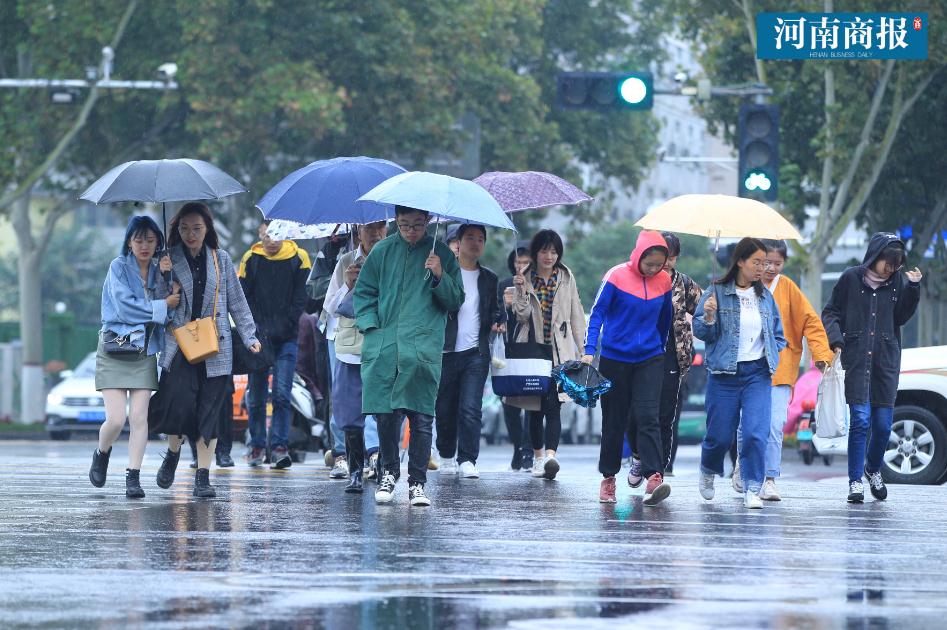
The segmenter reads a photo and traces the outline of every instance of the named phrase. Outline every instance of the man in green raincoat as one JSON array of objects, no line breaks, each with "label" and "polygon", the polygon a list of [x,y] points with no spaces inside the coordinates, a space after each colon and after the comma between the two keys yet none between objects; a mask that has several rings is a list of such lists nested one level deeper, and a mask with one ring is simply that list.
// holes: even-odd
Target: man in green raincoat
[{"label": "man in green raincoat", "polygon": [[449,247],[425,234],[430,218],[427,212],[396,205],[397,232],[376,244],[364,262],[353,295],[357,326],[364,334],[362,349],[363,413],[374,415],[377,421],[381,470],[376,502],[390,503],[400,471],[399,441],[402,418],[406,415],[410,421],[409,470],[409,496],[411,505],[424,506],[431,504],[423,489],[432,442],[432,424],[439,384],[446,323],[449,312],[458,310],[464,302],[464,291],[459,265]]}]

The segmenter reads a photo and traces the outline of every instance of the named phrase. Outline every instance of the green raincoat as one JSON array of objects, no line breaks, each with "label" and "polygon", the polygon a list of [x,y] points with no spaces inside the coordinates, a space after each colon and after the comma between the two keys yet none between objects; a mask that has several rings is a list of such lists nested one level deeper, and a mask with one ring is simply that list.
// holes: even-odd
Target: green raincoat
[{"label": "green raincoat", "polygon": [[440,281],[434,286],[433,278],[426,279],[424,266],[434,240],[427,235],[412,247],[397,233],[376,244],[365,261],[358,278],[353,295],[357,327],[365,334],[362,349],[363,414],[383,414],[402,409],[433,416],[441,373],[442,354],[448,312],[459,310],[465,299],[460,268],[454,255],[446,245],[438,241],[434,251],[440,256],[443,272]]}]

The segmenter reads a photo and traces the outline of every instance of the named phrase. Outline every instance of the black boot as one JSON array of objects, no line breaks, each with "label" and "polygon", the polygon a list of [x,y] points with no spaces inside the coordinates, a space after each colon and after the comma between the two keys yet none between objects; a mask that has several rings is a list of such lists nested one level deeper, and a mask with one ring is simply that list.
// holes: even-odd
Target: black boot
[{"label": "black boot", "polygon": [[126,498],[145,498],[145,493],[140,484],[140,471],[137,469],[126,469]]},{"label": "black boot", "polygon": [[346,493],[363,493],[363,470],[365,454],[364,436],[363,429],[350,429],[345,431],[345,444],[349,467],[349,482],[345,489]]},{"label": "black boot", "polygon": [[177,466],[180,458],[180,451],[174,452],[168,449],[160,466],[157,475],[157,485],[161,488],[165,489],[170,488],[173,483]]},{"label": "black boot", "polygon": [[216,496],[216,493],[214,489],[209,483],[209,469],[205,468],[198,468],[195,475],[195,483],[193,493],[194,496],[204,498],[212,498]]},{"label": "black boot", "polygon": [[93,486],[101,488],[105,485],[110,454],[112,449],[110,448],[108,452],[102,453],[98,448],[94,451],[89,474],[90,481]]}]

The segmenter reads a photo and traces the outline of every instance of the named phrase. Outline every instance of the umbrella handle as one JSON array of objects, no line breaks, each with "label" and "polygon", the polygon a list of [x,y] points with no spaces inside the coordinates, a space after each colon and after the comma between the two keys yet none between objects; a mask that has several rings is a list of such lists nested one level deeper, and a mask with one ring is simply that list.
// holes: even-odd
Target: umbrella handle
[{"label": "umbrella handle", "polygon": [[[439,224],[435,221],[435,230],[434,239],[432,243],[431,254],[435,254],[436,242],[439,228]],[[424,278],[426,280],[430,279],[432,275],[431,269],[427,269]]]}]

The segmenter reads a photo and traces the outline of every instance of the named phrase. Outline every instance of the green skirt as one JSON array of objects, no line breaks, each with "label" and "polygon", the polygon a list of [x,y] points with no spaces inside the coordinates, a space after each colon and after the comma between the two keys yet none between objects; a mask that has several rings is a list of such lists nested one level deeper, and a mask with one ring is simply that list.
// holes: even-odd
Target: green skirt
[{"label": "green skirt", "polygon": [[96,355],[95,388],[98,392],[104,389],[145,389],[154,391],[158,390],[157,356],[125,355],[119,355],[109,354],[104,351],[102,339],[100,334]]}]

